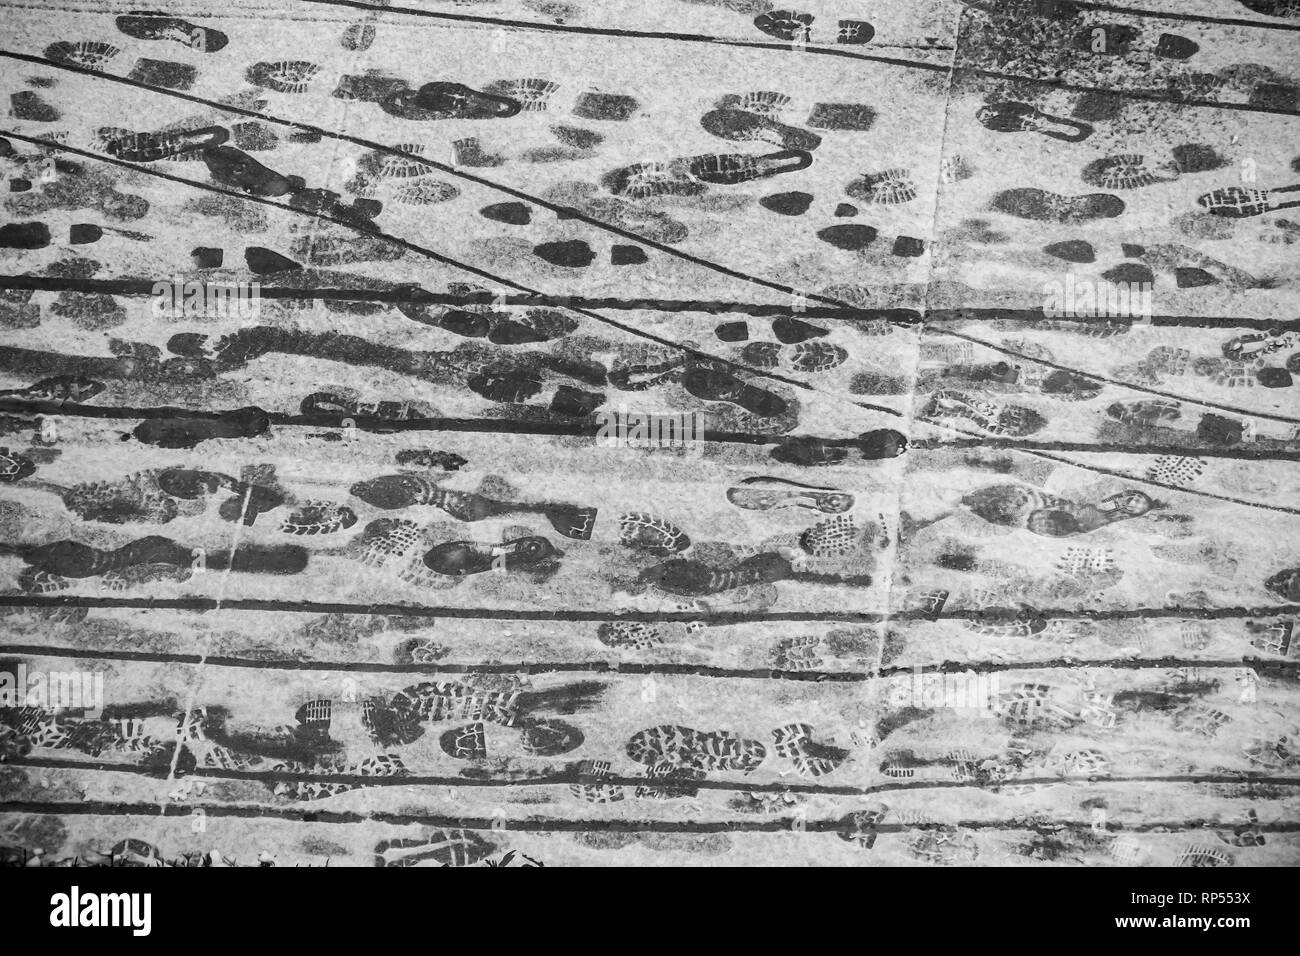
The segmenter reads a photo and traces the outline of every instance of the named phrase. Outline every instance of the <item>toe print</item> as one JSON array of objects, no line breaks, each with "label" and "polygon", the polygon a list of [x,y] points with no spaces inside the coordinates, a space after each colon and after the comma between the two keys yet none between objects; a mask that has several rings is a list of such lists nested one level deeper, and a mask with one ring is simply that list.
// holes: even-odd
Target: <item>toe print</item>
[{"label": "toe print", "polygon": [[419,206],[426,206],[448,201],[460,195],[459,189],[452,184],[440,181],[424,180],[399,185],[392,192],[392,199],[401,204]]},{"label": "toe print", "polygon": [[308,501],[289,515],[281,525],[280,530],[284,533],[294,535],[311,535],[330,534],[350,528],[357,522],[357,516],[349,507],[330,502],[320,502]]},{"label": "toe print", "polygon": [[719,340],[726,342],[736,342],[748,340],[749,335],[748,324],[742,321],[718,323],[714,331]]},{"label": "toe print", "polygon": [[477,722],[465,726],[445,731],[439,738],[439,745],[444,752],[454,758],[464,760],[484,760],[489,756],[484,725]]},{"label": "toe print", "polygon": [[784,344],[800,343],[807,340],[827,336],[827,330],[788,316],[783,316],[772,321],[772,332],[780,342]]},{"label": "toe print", "polygon": [[1230,163],[1212,145],[1193,143],[1176,145],[1171,151],[1174,166],[1179,172],[1186,174],[1210,171],[1223,168]]},{"label": "toe print", "polygon": [[860,548],[863,535],[852,517],[844,514],[839,514],[821,521],[804,531],[799,538],[799,546],[812,557],[841,557],[852,553]]},{"label": "toe print", "polygon": [[1088,164],[1082,172],[1082,180],[1090,186],[1107,189],[1131,189],[1171,181],[1179,176],[1177,170],[1166,171],[1162,174],[1150,168],[1143,156],[1135,154],[1125,154],[1098,159]]},{"label": "toe print", "polygon": [[795,370],[811,373],[826,372],[841,365],[848,359],[848,353],[844,348],[830,343],[820,342],[805,342],[795,345],[791,351],[789,359],[791,365]]},{"label": "toe print", "polygon": [[866,175],[850,184],[845,190],[850,197],[866,201],[889,205],[907,203],[917,198],[917,189],[909,170],[902,168],[894,168]]},{"label": "toe print", "polygon": [[757,368],[770,370],[779,366],[782,348],[779,343],[763,342],[757,342],[746,345],[740,353],[744,364]]},{"label": "toe print", "polygon": [[772,731],[775,742],[774,750],[777,756],[793,761],[799,775],[807,777],[819,777],[834,772],[848,759],[849,752],[842,748],[817,743],[812,738],[813,728],[806,724],[791,724]]},{"label": "toe print", "polygon": [[1196,288],[1216,284],[1220,281],[1206,270],[1195,267],[1176,267],[1174,270],[1175,284],[1177,288]]},{"label": "toe print", "polygon": [[944,156],[940,164],[940,181],[946,184],[954,184],[970,178],[975,174],[971,163],[964,157],[960,155]]},{"label": "toe print", "polygon": [[551,757],[569,753],[581,747],[585,740],[583,733],[579,728],[555,718],[529,718],[521,721],[520,740],[524,753],[533,757]]},{"label": "toe print", "polygon": [[634,97],[629,95],[591,91],[584,91],[577,99],[572,111],[573,115],[584,119],[620,122],[629,120],[640,108],[640,102]]},{"label": "toe print", "polygon": [[1198,52],[1200,48],[1198,44],[1188,38],[1174,34],[1165,33],[1160,35],[1155,48],[1155,54],[1160,57],[1178,60],[1185,60],[1190,58]]},{"label": "toe print", "polygon": [[364,23],[360,24],[352,24],[344,30],[340,37],[339,43],[342,49],[359,52],[367,50],[373,45],[376,35],[376,29],[370,24]]},{"label": "toe print", "polygon": [[49,45],[44,52],[45,57],[54,62],[77,66],[96,71],[102,71],[121,51],[117,46],[97,41],[80,41],[76,42],[60,41]]},{"label": "toe print", "polygon": [[622,546],[658,555],[672,555],[687,550],[691,544],[689,536],[680,528],[665,519],[646,513],[626,513],[619,517],[619,539]]},{"label": "toe print", "polygon": [[431,167],[416,157],[425,157],[427,150],[423,144],[399,144],[394,148],[399,152],[409,154],[401,156],[384,155],[379,163],[378,175],[383,178],[407,179],[427,175],[433,171]]},{"label": "toe print", "polygon": [[[21,90],[10,95],[10,112],[14,117],[25,120],[47,123],[56,122],[61,118],[62,114],[47,102],[37,93],[31,90]],[[11,184],[22,181],[30,184],[30,180],[22,180],[10,179]]]},{"label": "toe print", "polygon": [[848,251],[857,251],[865,249],[873,243],[877,237],[878,231],[874,227],[858,224],[841,224],[822,229],[817,234],[818,238],[834,247]]},{"label": "toe print", "polygon": [[186,90],[191,88],[197,77],[197,69],[191,65],[167,61],[142,58],[137,60],[127,78],[146,85],[165,89]]},{"label": "toe print", "polygon": [[1107,416],[1125,424],[1149,427],[1165,422],[1178,421],[1182,416],[1181,409],[1178,403],[1161,400],[1157,401],[1142,401],[1126,403],[1115,403],[1107,407],[1106,412]]},{"label": "toe print", "polygon": [[590,150],[599,146],[604,140],[604,135],[594,131],[572,126],[557,125],[550,127],[550,132],[565,145],[580,150]]},{"label": "toe print", "polygon": [[848,352],[842,347],[827,342],[813,341],[799,343],[786,347],[777,343],[761,342],[750,343],[741,351],[742,359],[746,364],[757,368],[774,369],[784,365],[794,371],[813,374],[831,370],[843,364],[848,359]]},{"label": "toe print", "polygon": [[588,803],[603,804],[618,802],[626,799],[626,794],[622,788],[600,783],[601,779],[612,776],[609,761],[583,761],[579,766],[579,778],[589,779],[595,782],[570,785],[570,792],[576,797]]},{"label": "toe print", "polygon": [[531,210],[527,205],[517,202],[507,202],[485,206],[479,210],[480,215],[488,219],[512,225],[527,225],[531,220]]},{"label": "toe print", "polygon": [[452,145],[455,155],[456,165],[472,167],[493,167],[503,165],[504,157],[494,153],[485,153],[477,137],[469,137],[453,141]]},{"label": "toe print", "polygon": [[1170,456],[1162,456],[1155,459],[1154,463],[1147,469],[1146,475],[1149,479],[1165,484],[1171,484],[1179,487],[1190,486],[1201,476],[1205,467],[1205,462],[1197,458]]},{"label": "toe print", "polygon": [[791,101],[789,96],[775,91],[757,91],[741,95],[729,94],[720,98],[716,104],[717,108],[736,108],[766,116],[774,116],[789,106]]},{"label": "toe print", "polygon": [[38,249],[50,245],[50,232],[48,226],[41,222],[28,222],[26,223],[6,223],[0,226],[0,248],[21,249]]},{"label": "toe print", "polygon": [[817,103],[812,108],[805,124],[816,129],[822,129],[848,131],[865,131],[870,129],[874,123],[877,115],[873,108],[864,104],[850,103]]},{"label": "toe print", "polygon": [[609,647],[622,647],[640,650],[644,650],[660,646],[664,643],[664,636],[657,626],[640,622],[622,621],[602,622],[598,627],[597,632],[598,641]]},{"label": "toe print", "polygon": [[36,472],[36,465],[31,460],[0,446],[0,482],[12,483],[30,476]]},{"label": "toe print", "polygon": [[1052,256],[1063,261],[1083,264],[1096,262],[1096,255],[1092,245],[1083,240],[1066,240],[1048,245],[1042,250]]},{"label": "toe print", "polygon": [[485,92],[494,95],[508,98],[520,104],[523,112],[540,112],[548,110],[550,99],[559,88],[559,84],[540,78],[527,78],[523,79],[497,81],[486,87]]},{"label": "toe print", "polygon": [[277,148],[279,141],[278,137],[267,126],[257,123],[237,123],[230,126],[235,146],[245,150],[272,150]]},{"label": "toe print", "polygon": [[638,265],[647,262],[649,258],[643,249],[637,246],[621,245],[613,245],[610,251],[610,262],[614,265]]},{"label": "toe print", "polygon": [[866,21],[849,19],[838,20],[835,42],[840,44],[857,45],[868,43],[875,36],[875,30],[872,24]]},{"label": "toe print", "polygon": [[759,30],[768,35],[784,41],[800,43],[809,43],[814,15],[787,10],[778,10],[760,15],[754,20],[754,24]]},{"label": "toe print", "polygon": [[597,256],[588,243],[582,240],[569,240],[538,244],[533,251],[537,256],[555,265],[571,268],[580,268],[591,264]]},{"label": "toe print", "polygon": [[251,84],[282,93],[301,93],[307,90],[320,68],[312,62],[303,60],[260,61],[247,69],[246,78]]},{"label": "toe print", "polygon": [[409,867],[414,866],[467,867],[483,862],[497,851],[497,847],[472,831],[460,830],[432,830],[419,837],[386,839],[376,844],[374,850],[374,865],[378,867]]},{"label": "toe print", "polygon": [[646,780],[660,780],[666,782],[661,785],[642,784],[634,789],[633,795],[638,799],[670,800],[698,796],[699,788],[690,786],[688,782],[701,780],[706,776],[704,771],[670,762],[651,763],[645,773]]},{"label": "toe print", "polygon": [[1116,283],[1129,283],[1133,284],[1152,283],[1155,276],[1149,267],[1133,263],[1123,263],[1102,272],[1102,278],[1109,282]]}]

